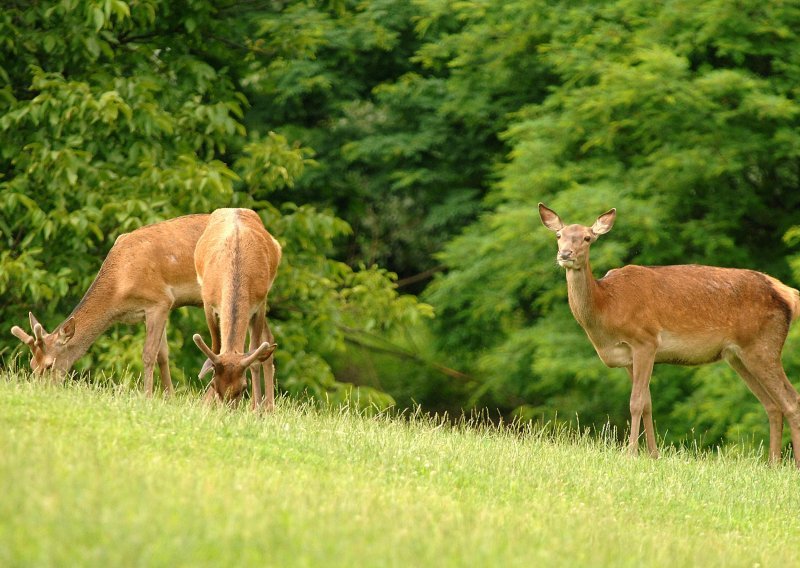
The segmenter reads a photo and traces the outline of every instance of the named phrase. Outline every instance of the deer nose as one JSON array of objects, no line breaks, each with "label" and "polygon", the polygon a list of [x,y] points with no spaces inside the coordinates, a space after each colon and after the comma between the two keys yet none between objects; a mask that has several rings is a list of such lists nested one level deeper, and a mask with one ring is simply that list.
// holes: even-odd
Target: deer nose
[{"label": "deer nose", "polygon": [[571,250],[565,250],[563,251],[559,251],[558,256],[560,259],[564,260],[568,260],[572,255],[573,254]]}]

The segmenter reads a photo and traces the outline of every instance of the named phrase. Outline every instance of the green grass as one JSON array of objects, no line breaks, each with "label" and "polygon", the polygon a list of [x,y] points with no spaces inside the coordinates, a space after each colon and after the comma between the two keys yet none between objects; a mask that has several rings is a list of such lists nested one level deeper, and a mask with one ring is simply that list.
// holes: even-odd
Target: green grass
[{"label": "green grass", "polygon": [[0,382],[0,565],[7,566],[580,566],[788,566],[800,563],[800,474],[789,465],[771,468],[755,457],[707,455],[671,450],[660,460],[630,459],[613,443],[583,436],[444,426],[432,420],[363,416],[347,411],[324,411],[282,399],[275,414],[259,418],[243,410],[206,409],[193,397],[149,400],[126,388],[73,385],[54,387],[7,375]]}]

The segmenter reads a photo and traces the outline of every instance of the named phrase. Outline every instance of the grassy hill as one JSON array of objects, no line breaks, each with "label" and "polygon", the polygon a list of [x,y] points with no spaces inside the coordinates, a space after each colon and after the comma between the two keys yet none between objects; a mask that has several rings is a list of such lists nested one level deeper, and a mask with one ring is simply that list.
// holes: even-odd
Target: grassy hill
[{"label": "grassy hill", "polygon": [[660,460],[630,459],[613,443],[573,435],[445,426],[432,420],[361,416],[351,411],[324,411],[282,399],[275,414],[259,418],[246,411],[205,408],[193,397],[149,401],[130,389],[76,384],[56,388],[6,373],[0,383],[0,566],[17,566],[639,566],[787,566],[800,564],[800,474],[790,465],[772,468],[753,456],[698,455],[673,449]]}]

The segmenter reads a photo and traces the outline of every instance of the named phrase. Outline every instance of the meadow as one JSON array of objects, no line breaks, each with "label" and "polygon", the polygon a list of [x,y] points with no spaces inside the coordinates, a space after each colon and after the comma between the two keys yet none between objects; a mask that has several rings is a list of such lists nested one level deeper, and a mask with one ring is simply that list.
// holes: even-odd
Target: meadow
[{"label": "meadow", "polygon": [[668,566],[787,566],[800,564],[800,474],[788,463],[771,468],[756,452],[701,452],[666,447],[661,459],[629,458],[612,438],[533,427],[521,429],[452,424],[425,416],[368,414],[279,399],[275,413],[258,417],[244,409],[207,408],[191,392],[147,401],[136,388],[75,382],[58,387],[31,380],[26,374],[6,372],[0,376],[0,560],[2,566]]}]

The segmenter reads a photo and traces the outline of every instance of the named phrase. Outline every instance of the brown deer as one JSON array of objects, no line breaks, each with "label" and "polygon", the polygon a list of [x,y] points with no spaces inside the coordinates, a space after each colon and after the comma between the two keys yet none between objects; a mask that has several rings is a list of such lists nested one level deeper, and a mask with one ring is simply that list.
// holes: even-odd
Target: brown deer
[{"label": "brown deer", "polygon": [[[248,209],[219,209],[212,213],[206,229],[198,241],[194,256],[196,272],[213,346],[209,347],[198,333],[193,336],[195,342],[208,358],[201,371],[200,377],[213,369],[212,388],[207,399],[215,393],[218,399],[231,402],[239,399],[246,385],[246,370],[258,362],[264,377],[264,396],[262,400],[259,367],[252,370],[252,408],[270,410],[274,407],[274,369],[272,355],[277,346],[272,343],[272,337],[266,322],[266,299],[276,275],[281,258],[281,246],[267,231],[257,213]],[[250,351],[244,354],[244,347],[248,326],[250,330]]]},{"label": "brown deer", "polygon": [[144,389],[147,396],[152,396],[154,364],[158,363],[163,387],[169,393],[174,392],[170,374],[165,328],[170,310],[187,305],[203,305],[193,261],[195,246],[210,217],[207,213],[184,216],[143,227],[119,236],[106,257],[93,283],[70,315],[49,334],[33,315],[29,314],[33,337],[16,325],[10,331],[32,350],[31,367],[35,375],[50,372],[62,377],[102,333],[115,323],[135,323],[145,320],[146,336],[143,352],[144,374]]},{"label": "brown deer", "polygon": [[576,320],[582,326],[602,361],[609,367],[625,367],[632,381],[629,452],[637,454],[640,424],[643,419],[647,446],[652,457],[658,457],[653,421],[649,385],[654,363],[698,365],[725,359],[741,377],[766,409],[770,426],[770,462],[780,461],[784,415],[789,423],[795,464],[800,468],[800,397],[787,378],[781,363],[781,353],[790,325],[800,314],[800,292],[769,276],[756,271],[696,265],[648,266],[629,265],[609,271],[601,280],[594,280],[589,261],[589,249],[599,236],[611,231],[617,212],[614,208],[598,217],[592,226],[565,225],[554,211],[539,202],[539,212],[543,224],[557,235],[558,243],[557,263],[566,269],[569,305]]}]

